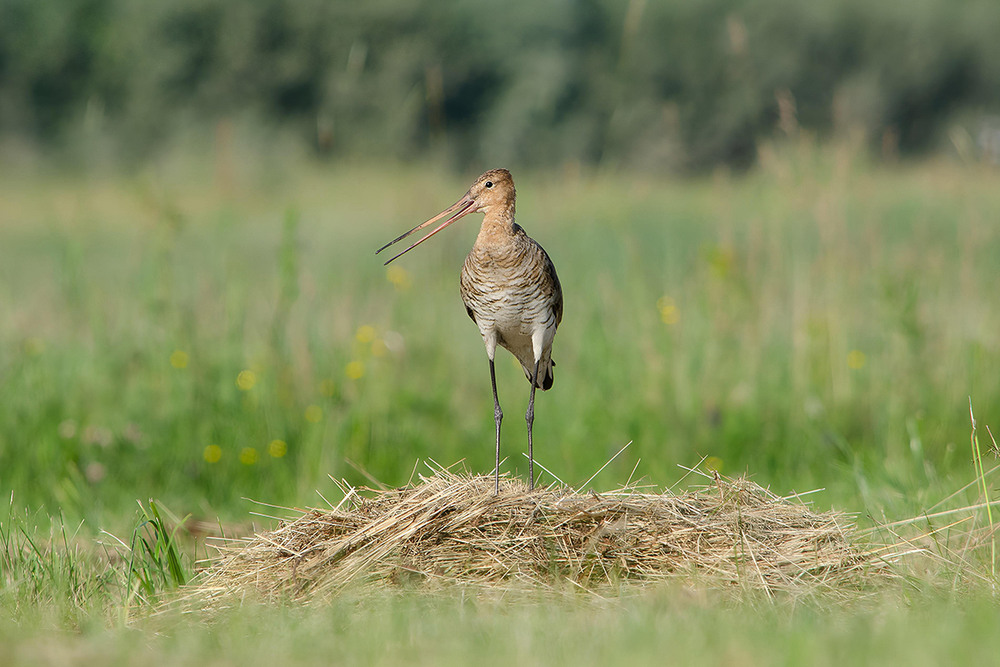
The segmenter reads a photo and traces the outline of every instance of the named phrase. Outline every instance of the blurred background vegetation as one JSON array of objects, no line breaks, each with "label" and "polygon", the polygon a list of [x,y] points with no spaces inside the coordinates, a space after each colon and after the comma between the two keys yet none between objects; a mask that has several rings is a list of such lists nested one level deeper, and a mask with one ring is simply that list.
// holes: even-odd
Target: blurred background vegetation
[{"label": "blurred background vegetation", "polygon": [[759,140],[801,126],[822,136],[857,132],[876,152],[889,156],[945,147],[964,153],[984,146],[1000,105],[1000,5],[992,0],[914,0],[907,2],[764,0],[561,0],[543,3],[514,0],[493,6],[470,0],[440,3],[426,1],[226,0],[3,0],[0,4],[0,136],[8,156],[27,149],[55,150],[83,165],[143,161],[181,140],[196,145],[244,127],[265,144],[278,137],[315,156],[426,160],[430,154],[459,169],[490,163],[543,167],[573,163],[675,170],[753,163]]},{"label": "blurred background vegetation", "polygon": [[[276,0],[0,0],[0,490],[22,504],[103,522],[134,512],[134,499],[152,496],[207,517],[246,515],[245,496],[280,503],[312,502],[314,489],[334,492],[326,474],[403,485],[421,457],[485,472],[492,466],[492,404],[482,343],[459,303],[455,276],[473,237],[472,222],[385,271],[372,250],[454,200],[486,167],[511,167],[519,183],[519,220],[552,254],[566,291],[566,318],[555,345],[559,382],[541,400],[536,428],[539,459],[571,483],[585,480],[627,442],[635,442],[596,484],[620,485],[636,465],[658,485],[678,478],[677,464],[699,463],[784,488],[829,487],[831,501],[859,511],[899,501],[909,513],[968,477],[969,396],[987,422],[1000,408],[1000,322],[993,291],[1000,282],[1000,193],[995,162],[1000,154],[1000,4],[994,1],[598,0],[451,2]],[[506,469],[522,473],[524,377],[500,363]]]}]

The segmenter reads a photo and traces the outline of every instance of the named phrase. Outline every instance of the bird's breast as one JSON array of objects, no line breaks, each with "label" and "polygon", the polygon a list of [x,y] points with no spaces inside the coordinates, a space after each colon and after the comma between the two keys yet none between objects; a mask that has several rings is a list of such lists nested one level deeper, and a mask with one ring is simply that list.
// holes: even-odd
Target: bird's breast
[{"label": "bird's breast", "polygon": [[[461,288],[463,301],[478,323],[483,324],[483,320],[493,323],[498,330],[529,334],[534,325],[542,323],[551,318],[551,304],[554,297],[552,280],[546,275],[544,253],[534,243],[525,247],[512,244],[506,247],[474,247],[464,263],[461,275]],[[539,252],[531,252],[537,247]]]}]

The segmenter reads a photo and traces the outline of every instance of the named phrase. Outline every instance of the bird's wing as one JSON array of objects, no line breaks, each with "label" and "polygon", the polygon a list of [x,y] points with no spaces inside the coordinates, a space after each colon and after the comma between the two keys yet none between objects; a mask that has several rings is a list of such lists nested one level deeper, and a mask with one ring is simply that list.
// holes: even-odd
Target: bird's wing
[{"label": "bird's wing", "polygon": [[536,244],[543,256],[544,268],[544,272],[547,279],[551,284],[551,288],[553,295],[551,304],[551,308],[555,318],[556,328],[561,323],[563,312],[563,295],[560,282],[554,265],[547,253],[541,246]]}]

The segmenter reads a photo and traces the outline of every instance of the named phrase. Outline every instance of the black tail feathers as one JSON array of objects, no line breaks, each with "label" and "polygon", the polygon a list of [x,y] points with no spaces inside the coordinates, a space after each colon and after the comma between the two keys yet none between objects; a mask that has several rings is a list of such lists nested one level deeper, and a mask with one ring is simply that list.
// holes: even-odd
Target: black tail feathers
[{"label": "black tail feathers", "polygon": [[[555,362],[550,359],[547,363],[540,364],[537,381],[535,386],[543,391],[551,388],[554,381],[554,374],[553,369]],[[532,378],[533,370],[523,366],[524,371],[530,384]]]}]

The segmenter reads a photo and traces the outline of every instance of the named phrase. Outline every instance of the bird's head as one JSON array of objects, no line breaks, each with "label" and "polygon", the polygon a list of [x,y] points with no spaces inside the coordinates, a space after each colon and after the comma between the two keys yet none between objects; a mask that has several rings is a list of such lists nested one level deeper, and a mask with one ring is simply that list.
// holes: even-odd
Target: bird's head
[{"label": "bird's head", "polygon": [[451,216],[429,233],[387,261],[386,265],[396,259],[464,216],[476,212],[490,213],[496,211],[513,213],[515,197],[515,190],[513,180],[509,171],[505,169],[492,169],[479,176],[465,195],[454,204],[432,218],[418,225],[377,250],[377,254],[421,229],[447,216]]},{"label": "bird's head", "polygon": [[515,190],[513,180],[509,171],[505,169],[494,169],[486,172],[479,177],[466,194],[466,198],[475,201],[476,205],[475,211],[486,213],[495,209],[503,210],[509,207],[513,207],[515,196]]}]

